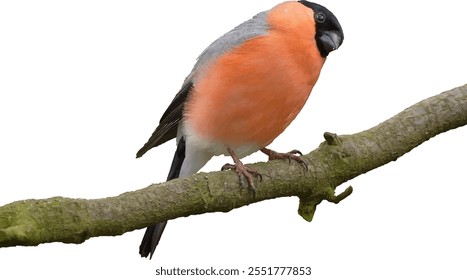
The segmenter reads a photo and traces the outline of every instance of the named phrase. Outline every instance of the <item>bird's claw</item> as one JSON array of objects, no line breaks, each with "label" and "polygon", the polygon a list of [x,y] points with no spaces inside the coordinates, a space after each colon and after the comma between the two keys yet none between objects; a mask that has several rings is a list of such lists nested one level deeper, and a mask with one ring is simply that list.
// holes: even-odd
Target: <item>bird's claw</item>
[{"label": "bird's claw", "polygon": [[270,149],[264,148],[260,150],[267,155],[269,160],[282,159],[288,159],[289,163],[290,164],[292,160],[293,160],[303,165],[306,170],[308,170],[308,164],[300,157],[303,155],[300,151],[295,149],[289,152],[285,153],[280,153],[272,150]]},{"label": "bird's claw", "polygon": [[224,164],[221,169],[222,171],[227,170],[235,170],[238,175],[239,179],[240,186],[244,186],[244,180],[246,179],[248,186],[253,192],[254,193],[256,192],[256,188],[254,184],[254,176],[258,178],[261,183],[262,179],[262,175],[255,170],[246,166],[242,164]]}]

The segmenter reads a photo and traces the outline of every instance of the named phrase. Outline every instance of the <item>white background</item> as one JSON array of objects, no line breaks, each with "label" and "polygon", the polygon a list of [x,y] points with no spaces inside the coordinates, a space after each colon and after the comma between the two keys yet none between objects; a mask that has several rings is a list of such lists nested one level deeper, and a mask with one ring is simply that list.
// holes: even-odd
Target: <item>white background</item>
[{"label": "white background", "polygon": [[[0,205],[22,199],[61,196],[80,198],[101,198],[137,189],[165,180],[175,147],[174,142],[167,143],[136,160],[135,153],[145,143],[201,51],[216,38],[255,14],[272,7],[280,1],[1,1],[0,10]],[[152,261],[138,257],[138,247],[144,231],[139,230],[116,237],[93,238],[80,245],[46,244],[35,247],[0,248],[0,273],[2,279],[46,278],[51,279],[156,279],[155,271],[159,267],[196,267],[237,268],[247,271],[249,266],[310,266],[313,279],[465,279],[467,254],[465,159],[467,155],[467,128],[460,128],[432,139],[395,162],[361,176],[341,187],[354,186],[354,194],[337,206],[323,202],[318,208],[313,223],[308,223],[296,214],[299,199],[292,197],[262,202],[226,213],[207,214],[178,219],[169,223]],[[416,102],[467,82],[467,21],[463,1],[341,1],[325,0],[320,2],[335,13],[344,29],[345,41],[341,48],[330,55],[308,103],[293,124],[270,147],[284,152],[295,147],[307,153],[317,147],[325,130],[341,134],[351,134],[374,126]],[[218,170],[229,158],[216,158],[203,171]],[[265,155],[259,154],[246,158],[245,162],[265,161]],[[171,276],[157,279],[189,279]],[[298,276],[289,279],[306,279]]]}]

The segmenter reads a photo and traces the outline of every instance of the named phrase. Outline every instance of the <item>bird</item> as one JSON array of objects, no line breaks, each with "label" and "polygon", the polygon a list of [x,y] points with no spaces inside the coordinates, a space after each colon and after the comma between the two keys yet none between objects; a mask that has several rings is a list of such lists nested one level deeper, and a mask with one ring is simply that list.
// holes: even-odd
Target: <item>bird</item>
[{"label": "bird", "polygon": [[[288,126],[296,117],[303,107],[319,77],[322,68],[329,53],[339,48],[344,40],[343,29],[334,14],[322,5],[304,0],[283,2],[266,11],[259,13],[218,38],[201,53],[179,90],[162,116],[158,125],[146,144],[136,153],[138,159],[151,149],[175,138],[177,146],[167,178],[169,180],[194,174],[200,170],[213,156],[224,155],[232,157],[234,164],[226,164],[221,169],[231,169],[237,172],[241,184],[246,180],[250,189],[255,190],[254,182],[262,176],[242,163],[242,158],[255,152],[260,151],[268,155],[269,159],[286,158],[302,162],[296,149],[288,153],[279,153],[267,148]],[[139,249],[140,257],[152,257],[167,223],[161,222],[147,228]]]}]

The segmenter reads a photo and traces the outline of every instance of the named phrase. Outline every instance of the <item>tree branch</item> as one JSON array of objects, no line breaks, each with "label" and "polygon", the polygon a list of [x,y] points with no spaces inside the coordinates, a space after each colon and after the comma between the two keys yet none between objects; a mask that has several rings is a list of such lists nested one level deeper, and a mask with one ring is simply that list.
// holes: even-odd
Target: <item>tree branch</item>
[{"label": "tree branch", "polygon": [[336,195],[334,190],[341,184],[361,174],[395,160],[432,137],[444,132],[467,124],[467,84],[417,103],[388,120],[368,130],[352,135],[338,136],[331,133],[325,133],[325,141],[316,149],[303,157],[309,167],[307,172],[300,164],[283,161],[274,161],[251,165],[262,174],[263,181],[256,183],[257,190],[255,196],[246,188],[240,188],[235,172],[228,171],[199,174],[159,184],[155,184],[140,190],[124,193],[115,197],[88,200],[57,197],[47,199],[18,201],[0,207],[0,247],[23,245],[27,246],[50,242],[81,243],[91,237],[118,235],[159,222],[179,217],[210,212],[227,212],[236,208],[260,201],[279,197],[296,196],[300,197],[299,214],[308,221],[312,220],[316,207],[323,199],[337,204],[352,193],[352,187],[347,188],[343,193]]}]

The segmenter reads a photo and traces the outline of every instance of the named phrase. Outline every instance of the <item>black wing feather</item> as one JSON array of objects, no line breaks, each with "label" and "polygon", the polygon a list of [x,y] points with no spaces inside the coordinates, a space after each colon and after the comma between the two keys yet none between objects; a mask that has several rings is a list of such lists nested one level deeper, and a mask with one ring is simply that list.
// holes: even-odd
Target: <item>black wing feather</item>
[{"label": "black wing feather", "polygon": [[176,137],[179,122],[181,121],[183,114],[184,105],[189,93],[193,86],[193,82],[186,82],[174,98],[169,106],[161,118],[158,126],[155,130],[152,135],[147,142],[137,153],[136,157],[138,158],[144,155],[148,151],[154,147],[156,147]]}]

